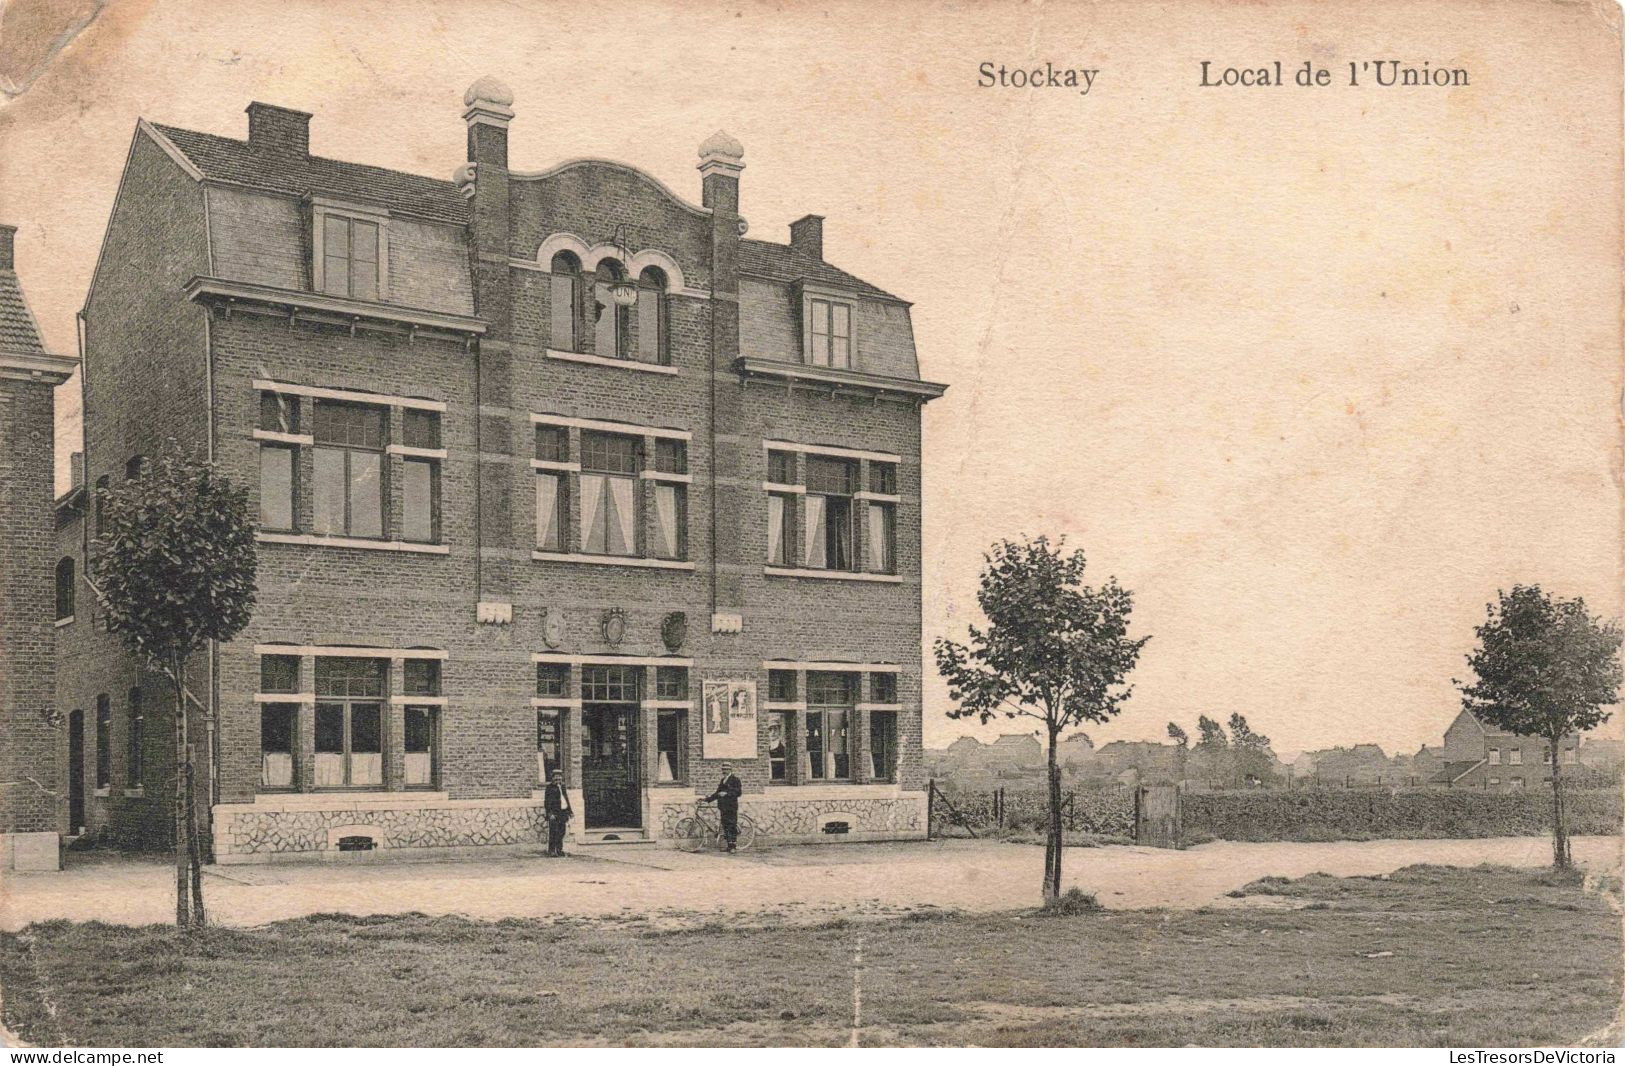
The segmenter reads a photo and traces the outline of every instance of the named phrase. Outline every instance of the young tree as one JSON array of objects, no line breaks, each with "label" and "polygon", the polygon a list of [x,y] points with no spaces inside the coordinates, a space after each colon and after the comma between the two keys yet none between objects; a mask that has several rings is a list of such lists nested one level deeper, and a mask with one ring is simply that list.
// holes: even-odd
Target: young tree
[{"label": "young tree", "polygon": [[1517,735],[1543,737],[1548,743],[1553,797],[1554,865],[1562,869],[1572,865],[1565,818],[1561,763],[1561,740],[1598,726],[1612,715],[1602,707],[1617,703],[1621,681],[1621,629],[1618,623],[1590,616],[1582,599],[1555,599],[1536,586],[1520,586],[1498,594],[1498,603],[1486,605],[1486,622],[1475,629],[1479,645],[1466,658],[1477,680],[1469,684],[1456,680],[1464,708],[1485,723]]},{"label": "young tree", "polygon": [[171,448],[144,466],[140,475],[103,491],[99,499],[104,518],[90,559],[94,586],[110,632],[116,633],[147,668],[168,678],[174,692],[176,900],[177,927],[205,925],[188,701],[205,716],[211,711],[187,689],[187,664],[210,641],[229,641],[247,624],[254,603],[256,563],[254,531],[246,492],[217,475],[207,461]]},{"label": "young tree", "polygon": [[1252,731],[1244,716],[1234,712],[1229,719],[1230,737],[1238,783],[1244,785],[1254,780],[1262,783],[1271,777],[1271,763],[1268,737]]},{"label": "young tree", "polygon": [[977,716],[984,724],[999,715],[1037,718],[1047,735],[1049,813],[1043,893],[1047,902],[1060,895],[1062,851],[1060,776],[1055,745],[1063,730],[1088,722],[1107,723],[1133,691],[1125,682],[1149,636],[1131,640],[1127,633],[1133,597],[1112,578],[1098,589],[1081,584],[1086,562],[1082,551],[1064,552],[1064,540],[1052,547],[1046,536],[1020,542],[1005,540],[992,546],[979,582],[978,600],[988,627],[969,626],[968,644],[938,638],[934,646],[936,662],[957,707],[947,712],[951,718]]},{"label": "young tree", "polygon": [[1177,779],[1181,784],[1185,781],[1187,769],[1189,738],[1187,733],[1177,723],[1170,721],[1167,725],[1167,734],[1174,743],[1177,749],[1176,758]]},{"label": "young tree", "polygon": [[1196,772],[1210,784],[1227,780],[1230,775],[1230,741],[1221,723],[1202,714],[1198,720],[1198,738],[1193,751]]}]

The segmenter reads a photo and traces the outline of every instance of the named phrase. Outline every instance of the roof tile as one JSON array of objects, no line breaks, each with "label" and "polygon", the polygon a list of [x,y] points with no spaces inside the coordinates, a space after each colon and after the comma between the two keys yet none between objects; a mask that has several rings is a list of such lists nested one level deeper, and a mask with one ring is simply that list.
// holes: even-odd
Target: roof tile
[{"label": "roof tile", "polygon": [[16,272],[9,270],[0,270],[0,350],[33,354],[45,354],[45,349],[35,321],[24,299]]},{"label": "roof tile", "polygon": [[454,183],[379,167],[283,152],[253,151],[246,142],[195,131],[153,124],[206,178],[300,196],[314,191],[351,196],[379,203],[403,213],[448,223],[465,224],[469,216],[467,205]]}]

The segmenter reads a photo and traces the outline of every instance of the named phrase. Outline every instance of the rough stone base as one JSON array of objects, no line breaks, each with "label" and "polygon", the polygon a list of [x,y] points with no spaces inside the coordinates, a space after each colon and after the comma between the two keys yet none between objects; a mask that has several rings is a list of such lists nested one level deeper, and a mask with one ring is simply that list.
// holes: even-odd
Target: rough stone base
[{"label": "rough stone base", "polygon": [[[361,861],[371,859],[460,853],[546,844],[545,822],[540,799],[477,801],[415,798],[409,795],[348,797],[332,794],[272,799],[262,803],[221,805],[214,809],[215,860],[223,865],[295,859]],[[340,845],[358,839],[370,840],[372,848],[360,851],[344,850]]]},{"label": "rough stone base", "polygon": [[61,870],[61,847],[59,834],[55,832],[0,833],[0,870],[20,872],[36,872],[57,871]]},{"label": "rough stone base", "polygon": [[[794,842],[828,842],[921,839],[927,836],[925,793],[888,791],[878,793],[862,786],[855,786],[845,795],[839,786],[816,790],[787,787],[741,797],[741,812],[756,822],[759,845]],[[655,837],[662,839],[673,839],[677,823],[694,812],[693,799],[686,801],[665,801],[656,806]]]}]

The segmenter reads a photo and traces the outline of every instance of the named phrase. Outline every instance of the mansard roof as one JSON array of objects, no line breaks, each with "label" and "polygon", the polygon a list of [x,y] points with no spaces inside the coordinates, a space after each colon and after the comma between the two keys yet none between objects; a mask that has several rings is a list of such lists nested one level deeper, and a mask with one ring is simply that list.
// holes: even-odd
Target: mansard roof
[{"label": "mansard roof", "polygon": [[865,295],[901,302],[905,301],[806,252],[787,245],[747,238],[740,241],[740,272],[786,282],[802,280],[826,284]]},{"label": "mansard roof", "polygon": [[429,220],[461,225],[469,220],[468,206],[454,183],[380,167],[290,153],[252,150],[247,142],[222,136],[151,123],[151,128],[168,141],[207,179],[300,196],[315,191],[381,203],[390,209]]}]

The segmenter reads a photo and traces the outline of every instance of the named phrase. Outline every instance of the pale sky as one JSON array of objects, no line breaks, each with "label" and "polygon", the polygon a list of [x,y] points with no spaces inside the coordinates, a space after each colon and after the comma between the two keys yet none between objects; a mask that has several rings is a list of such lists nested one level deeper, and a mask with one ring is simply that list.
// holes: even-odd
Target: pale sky
[{"label": "pale sky", "polygon": [[[1282,751],[1374,740],[1394,752],[1436,742],[1459,706],[1452,684],[1495,589],[1529,581],[1620,613],[1620,70],[1617,8],[1563,3],[731,4],[351,3],[114,2],[30,89],[0,111],[0,220],[19,225],[18,268],[52,351],[75,355],[74,326],[137,117],[242,138],[251,99],[311,110],[316,154],[447,177],[464,157],[461,93],[476,76],[493,73],[516,90],[511,165],[529,171],[585,155],[629,161],[697,202],[696,146],[719,126],[745,144],[742,207],[754,237],[784,241],[791,218],[823,213],[829,260],[911,301],[923,375],[952,387],[925,412],[925,636],[963,635],[983,550],[997,537],[1045,532],[1086,548],[1093,578],[1114,574],[1137,595],[1134,631],[1151,634],[1122,717],[1091,732],[1097,741],[1161,737],[1166,722],[1241,712]],[[1328,88],[1199,89],[1200,60],[1219,66],[1318,63],[1333,72]],[[1468,70],[1465,89],[1346,87],[1348,62],[1390,57]],[[1099,69],[1091,91],[978,88],[981,62]],[[927,657],[926,744],[1020,729],[1012,722],[979,730],[943,718],[946,696]],[[70,388],[60,411],[59,464],[77,444],[77,413]]]}]

